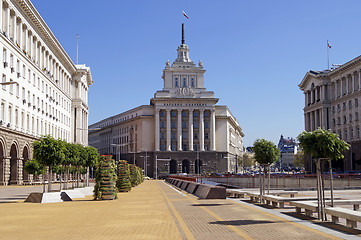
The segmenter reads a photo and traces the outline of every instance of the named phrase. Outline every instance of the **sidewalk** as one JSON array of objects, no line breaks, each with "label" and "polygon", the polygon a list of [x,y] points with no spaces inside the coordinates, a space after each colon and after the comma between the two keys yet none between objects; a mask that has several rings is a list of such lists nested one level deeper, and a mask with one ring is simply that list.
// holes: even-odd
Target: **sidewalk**
[{"label": "sidewalk", "polygon": [[[71,202],[42,204],[24,203],[0,203],[0,239],[98,239],[195,239],[329,239],[356,239],[357,236],[343,234],[311,223],[306,221],[285,216],[274,210],[261,208],[241,201],[225,200],[199,200],[192,195],[180,192],[162,181],[150,180],[133,189],[128,193],[118,193],[118,200],[108,201],[92,201],[90,196],[85,199],[81,199]],[[0,192],[7,188],[1,187]]]}]

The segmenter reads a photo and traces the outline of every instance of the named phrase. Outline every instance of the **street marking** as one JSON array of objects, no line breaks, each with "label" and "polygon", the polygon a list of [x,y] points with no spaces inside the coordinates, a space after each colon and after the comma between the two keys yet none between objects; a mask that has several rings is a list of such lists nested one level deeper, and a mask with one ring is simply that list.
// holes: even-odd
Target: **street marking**
[{"label": "street marking", "polygon": [[164,198],[167,205],[174,220],[178,228],[179,229],[183,239],[195,240],[195,238],[191,231],[186,224],[183,219],[175,208],[171,202],[171,201],[166,195],[159,185],[159,183],[157,186],[159,189]]},{"label": "street marking", "polygon": [[163,181],[164,184],[171,188],[175,191],[184,196],[186,195],[184,194],[183,193],[172,186],[164,182]]},{"label": "street marking", "polygon": [[227,200],[235,203],[242,206],[268,216],[275,219],[283,221],[283,222],[291,224],[306,230],[317,234],[330,239],[338,240],[342,239],[329,234],[323,232],[312,228],[308,227],[296,222],[291,221],[281,217],[275,215],[247,205],[242,203],[230,200],[227,199]]},{"label": "street marking", "polygon": [[[244,239],[247,240],[253,240],[254,238],[247,234],[243,231],[236,227],[231,225],[224,225],[240,236]],[[215,213],[208,209],[204,206],[198,206],[202,209],[207,213],[216,219],[216,220],[221,221],[226,221],[226,220],[222,218]],[[191,197],[186,196],[190,201],[196,204],[198,204],[198,202],[190,198]]]}]

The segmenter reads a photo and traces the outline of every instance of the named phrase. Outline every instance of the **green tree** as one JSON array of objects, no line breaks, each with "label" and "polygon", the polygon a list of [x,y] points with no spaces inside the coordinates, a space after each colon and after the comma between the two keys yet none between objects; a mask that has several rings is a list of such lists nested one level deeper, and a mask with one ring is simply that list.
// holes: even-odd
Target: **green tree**
[{"label": "green tree", "polygon": [[[255,158],[256,162],[263,166],[268,165],[268,191],[269,193],[270,185],[270,173],[269,169],[271,164],[278,160],[280,156],[280,151],[276,146],[276,145],[271,142],[264,139],[257,139],[254,143],[253,150],[255,154],[254,158]],[[263,180],[261,182],[260,187],[261,203],[262,201],[262,195],[264,191],[264,174],[263,176]]]},{"label": "green tree", "polygon": [[79,159],[78,157],[76,162],[75,160],[75,165],[77,168],[77,187],[79,187],[80,176],[81,172],[80,174],[81,167],[85,166],[87,161],[88,161],[88,153],[84,146],[80,144],[75,145],[77,146],[79,154]]},{"label": "green tree", "polygon": [[339,138],[338,134],[334,133],[330,130],[326,130],[319,128],[312,132],[308,132],[304,131],[298,136],[298,141],[300,142],[300,146],[306,154],[311,154],[313,158],[329,158],[334,161],[344,158],[343,152],[349,149],[350,145],[344,141]]},{"label": "green tree", "polygon": [[[45,169],[43,165],[40,164],[37,160],[33,159],[32,160],[26,161],[24,168],[29,174],[38,175],[44,174],[45,173]],[[43,192],[45,192],[45,182],[43,177]]]},{"label": "green tree", "polygon": [[66,158],[64,162],[65,163],[67,167],[66,182],[66,188],[68,188],[68,183],[70,175],[70,171],[73,175],[73,179],[74,177],[75,167],[72,166],[75,166],[77,161],[80,156],[79,150],[76,144],[68,143],[66,143],[66,149],[65,154],[66,152]]},{"label": "green tree", "polygon": [[89,168],[91,167],[95,167],[97,163],[99,158],[99,154],[97,149],[91,146],[87,146],[86,148],[87,154],[88,152],[88,157],[85,165],[87,168],[87,181],[86,185],[89,186]]},{"label": "green tree", "polygon": [[40,141],[34,141],[33,145],[34,149],[34,153],[33,154],[35,159],[41,164],[45,166],[49,167],[49,180],[48,191],[51,192],[52,190],[52,167],[63,161],[65,157],[64,150],[65,152],[65,146],[63,142],[58,140],[56,140],[52,137],[48,135],[41,138]]},{"label": "green tree", "polygon": [[304,163],[305,159],[304,156],[304,152],[302,151],[300,151],[295,154],[294,155],[294,165],[297,167],[304,167]]},{"label": "green tree", "polygon": [[126,160],[122,160],[118,161],[118,167],[117,171],[118,177],[116,184],[116,186],[120,192],[126,192],[130,191],[132,186],[131,181],[131,177],[130,172],[129,165]]}]

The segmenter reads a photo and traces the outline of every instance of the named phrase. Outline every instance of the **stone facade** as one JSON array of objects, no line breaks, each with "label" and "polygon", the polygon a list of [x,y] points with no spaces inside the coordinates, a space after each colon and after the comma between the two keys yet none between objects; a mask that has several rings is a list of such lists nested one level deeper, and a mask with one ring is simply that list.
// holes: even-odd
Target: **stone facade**
[{"label": "stone facade", "polygon": [[23,169],[24,161],[32,158],[32,142],[44,135],[49,135],[66,141],[87,145],[88,107],[88,88],[93,82],[91,75],[90,68],[83,65],[75,65],[50,30],[33,5],[29,0],[5,0],[0,2],[0,58],[2,62],[0,68],[0,184],[4,185],[11,184],[20,184],[31,180]]},{"label": "stone facade", "polygon": [[[361,165],[356,163],[361,157],[358,150],[359,143],[361,139],[360,130],[361,125],[360,118],[361,110],[359,102],[361,101],[361,56],[356,58],[336,68],[322,71],[309,71],[305,76],[299,86],[305,96],[305,106],[304,110],[305,128],[306,131],[313,131],[319,127],[325,129],[330,129],[339,135],[340,138],[351,144],[351,149],[344,153],[345,157],[343,161],[336,168],[346,171],[353,170],[361,170]],[[306,170],[310,171],[316,169],[309,162],[305,162]]]},{"label": "stone facade", "polygon": [[216,172],[237,172],[236,158],[243,154],[243,140],[244,134],[237,120],[226,106],[216,105],[218,101],[213,92],[207,90],[204,86],[204,70],[202,60],[196,65],[190,60],[189,49],[184,40],[184,31],[182,31],[182,41],[177,50],[177,59],[171,64],[167,60],[163,75],[164,86],[162,90],[156,92],[150,101],[151,105],[143,105],[120,114],[102,120],[89,126],[89,129],[100,128],[102,130],[89,133],[89,144],[97,148],[101,154],[115,154],[130,162],[135,162],[141,166],[147,165],[145,169],[147,175],[152,176],[166,173],[170,174],[183,173],[192,174]]}]

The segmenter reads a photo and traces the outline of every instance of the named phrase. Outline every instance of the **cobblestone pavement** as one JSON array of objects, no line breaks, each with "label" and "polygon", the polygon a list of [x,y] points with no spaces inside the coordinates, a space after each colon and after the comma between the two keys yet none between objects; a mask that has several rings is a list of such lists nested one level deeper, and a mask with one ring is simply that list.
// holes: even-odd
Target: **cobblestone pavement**
[{"label": "cobblestone pavement", "polygon": [[[84,199],[79,199],[71,202],[40,204],[18,202],[0,204],[0,239],[56,239],[169,239],[173,240],[182,239],[319,239],[350,239],[358,236],[342,233],[302,220],[283,215],[275,210],[263,208],[239,201],[228,200],[199,200],[192,195],[179,191],[162,181],[150,180],[133,189],[128,193],[118,193],[118,200],[106,201],[92,201],[90,196]],[[9,187],[0,187],[0,197],[5,198],[5,192]],[[23,194],[21,190],[28,189],[25,187],[12,187],[17,189],[17,194]]]}]

